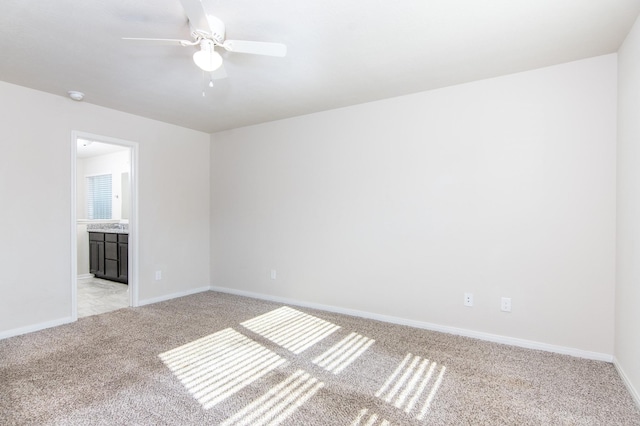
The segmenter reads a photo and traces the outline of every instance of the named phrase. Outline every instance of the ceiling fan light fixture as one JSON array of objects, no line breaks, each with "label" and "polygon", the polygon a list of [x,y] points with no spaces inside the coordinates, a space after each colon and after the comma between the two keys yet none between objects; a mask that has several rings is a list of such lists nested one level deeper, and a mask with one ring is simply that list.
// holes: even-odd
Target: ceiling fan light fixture
[{"label": "ceiling fan light fixture", "polygon": [[200,46],[201,50],[194,53],[193,58],[194,62],[198,67],[207,72],[211,72],[219,68],[222,64],[223,60],[219,53],[215,51],[213,41],[205,39],[201,41]]}]

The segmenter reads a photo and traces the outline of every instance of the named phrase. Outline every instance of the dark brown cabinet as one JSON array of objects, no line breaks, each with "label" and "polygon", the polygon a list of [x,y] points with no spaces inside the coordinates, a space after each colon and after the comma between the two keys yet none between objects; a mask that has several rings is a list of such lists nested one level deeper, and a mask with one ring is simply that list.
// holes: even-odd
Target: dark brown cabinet
[{"label": "dark brown cabinet", "polygon": [[[119,279],[123,282],[128,283],[128,243],[119,242],[118,246],[119,254],[119,262],[118,275]],[[125,237],[129,237],[126,234]]]},{"label": "dark brown cabinet", "polygon": [[89,241],[90,263],[90,272],[97,276],[105,274],[104,244],[104,233],[89,233]]},{"label": "dark brown cabinet", "polygon": [[121,282],[127,284],[128,282],[128,234],[93,232],[89,232],[90,272],[98,278]]}]

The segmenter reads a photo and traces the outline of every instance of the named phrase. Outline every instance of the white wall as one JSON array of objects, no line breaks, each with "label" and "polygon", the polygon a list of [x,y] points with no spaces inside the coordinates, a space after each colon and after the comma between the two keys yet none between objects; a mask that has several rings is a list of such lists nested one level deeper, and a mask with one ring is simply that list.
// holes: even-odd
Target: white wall
[{"label": "white wall", "polygon": [[86,225],[82,220],[86,215],[86,211],[85,178],[86,174],[84,169],[85,163],[84,159],[77,158],[76,163],[76,218],[80,220],[76,225],[77,255],[77,276],[83,278],[90,275],[89,261],[89,249],[88,234]]},{"label": "white wall", "polygon": [[[139,143],[139,296],[142,301],[209,286],[209,135],[202,133],[92,105],[86,102],[78,103],[66,98],[0,82],[0,115],[3,121],[0,131],[1,152],[0,159],[0,198],[6,206],[0,209],[0,222],[3,226],[2,247],[0,251],[0,336],[48,324],[63,322],[71,317],[71,204],[71,134],[74,130],[132,141]],[[160,264],[163,268],[163,280],[153,281],[154,271]]]},{"label": "white wall", "polygon": [[83,222],[79,222],[76,226],[77,266],[77,278],[87,278],[93,276],[90,272],[90,266],[89,235],[87,228],[87,224]]},{"label": "white wall", "polygon": [[618,163],[617,200],[617,283],[616,292],[615,351],[616,363],[640,405],[640,313],[637,304],[640,299],[640,247],[637,242],[640,241],[640,20],[638,20],[619,51],[618,58],[618,144],[617,159]]},{"label": "white wall", "polygon": [[[538,70],[213,134],[211,158],[211,277],[214,286],[482,332],[609,355],[613,354],[615,254],[616,54]],[[512,297],[513,313],[500,312],[500,296]],[[463,292],[474,293],[475,307],[463,307]],[[270,280],[270,269],[277,269],[277,280]]]},{"label": "white wall", "polygon": [[79,220],[85,219],[87,214],[86,201],[86,190],[85,179],[86,175],[85,168],[85,160],[77,157],[76,162],[76,218]]}]

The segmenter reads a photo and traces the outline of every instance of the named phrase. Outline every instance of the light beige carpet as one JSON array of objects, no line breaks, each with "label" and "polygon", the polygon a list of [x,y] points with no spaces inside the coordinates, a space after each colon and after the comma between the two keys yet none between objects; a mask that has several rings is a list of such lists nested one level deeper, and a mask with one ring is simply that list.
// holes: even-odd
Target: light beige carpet
[{"label": "light beige carpet", "polygon": [[212,292],[208,292],[139,308],[130,308],[81,319],[76,323],[0,341],[0,425],[241,425],[280,424],[301,425],[640,425],[640,412],[611,364],[501,345],[439,333]]}]

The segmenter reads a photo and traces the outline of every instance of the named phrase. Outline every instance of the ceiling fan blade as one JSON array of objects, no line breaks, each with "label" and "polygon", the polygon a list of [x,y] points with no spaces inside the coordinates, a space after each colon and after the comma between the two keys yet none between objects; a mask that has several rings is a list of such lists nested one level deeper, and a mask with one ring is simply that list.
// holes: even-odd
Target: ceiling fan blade
[{"label": "ceiling fan blade", "polygon": [[224,23],[213,15],[214,6],[210,0],[181,0],[181,3],[189,20],[189,24],[192,32],[196,31],[208,33],[216,40],[220,42],[224,40],[225,30]]},{"label": "ceiling fan blade", "polygon": [[170,39],[148,38],[121,38],[124,40],[140,41],[144,42],[148,44],[163,45],[176,45],[183,46],[195,44],[192,41],[176,39]]},{"label": "ceiling fan blade", "polygon": [[287,50],[286,45],[279,43],[249,41],[235,40],[226,40],[222,45],[222,47],[231,52],[255,54],[282,57],[286,56]]},{"label": "ceiling fan blade", "polygon": [[206,30],[209,28],[205,13],[202,4],[200,0],[181,0],[182,5],[189,22],[192,31],[199,30]]}]

